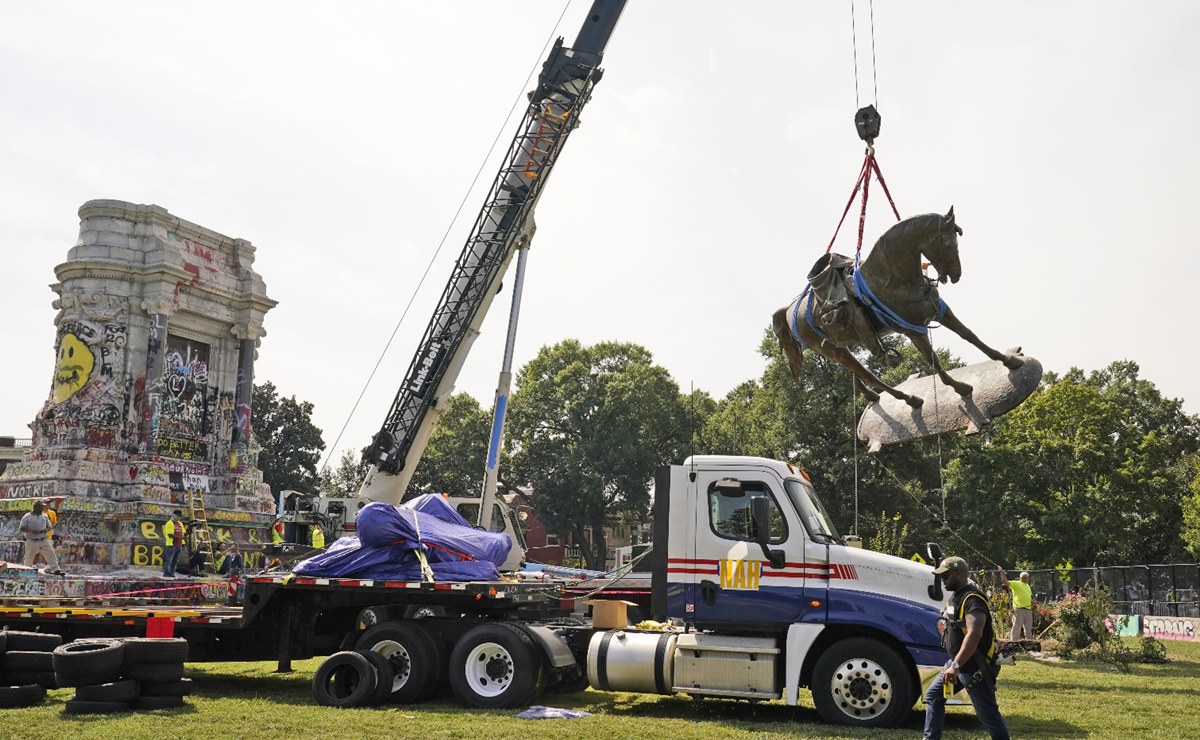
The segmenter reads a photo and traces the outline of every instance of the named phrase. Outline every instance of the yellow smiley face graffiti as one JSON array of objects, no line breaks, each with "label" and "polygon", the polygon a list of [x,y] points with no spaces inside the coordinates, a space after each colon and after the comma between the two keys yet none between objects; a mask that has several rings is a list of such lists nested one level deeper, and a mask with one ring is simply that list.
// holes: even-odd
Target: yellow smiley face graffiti
[{"label": "yellow smiley face graffiti", "polygon": [[95,356],[79,337],[70,333],[63,335],[58,348],[52,395],[52,401],[56,404],[63,402],[81,389],[88,381],[95,365]]}]

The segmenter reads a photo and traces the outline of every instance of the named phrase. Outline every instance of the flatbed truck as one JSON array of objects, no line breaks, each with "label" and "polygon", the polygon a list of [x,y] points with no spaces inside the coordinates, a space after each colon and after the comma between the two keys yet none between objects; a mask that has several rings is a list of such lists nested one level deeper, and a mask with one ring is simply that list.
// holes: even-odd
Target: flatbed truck
[{"label": "flatbed truck", "polygon": [[935,626],[944,600],[931,566],[846,545],[836,531],[804,472],[786,463],[758,458],[696,456],[679,465],[660,467],[655,478],[650,617],[669,626],[661,630],[596,626],[570,615],[555,584],[502,581],[451,583],[257,576],[247,579],[240,609],[153,608],[142,614],[75,612],[68,608],[0,607],[0,628],[52,630],[69,638],[144,634],[151,618],[170,618],[175,634],[188,640],[193,661],[275,660],[285,669],[290,662],[354,647],[383,653],[397,671],[393,694],[418,700],[431,688],[447,681],[461,704],[479,709],[530,705],[542,691],[604,690],[795,702],[806,688],[825,720],[855,726],[894,726],[902,721],[945,660]]}]

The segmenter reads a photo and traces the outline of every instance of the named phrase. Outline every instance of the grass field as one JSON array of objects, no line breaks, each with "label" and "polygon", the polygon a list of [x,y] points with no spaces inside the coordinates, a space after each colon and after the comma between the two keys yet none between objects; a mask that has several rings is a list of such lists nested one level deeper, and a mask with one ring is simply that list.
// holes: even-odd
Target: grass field
[{"label": "grass field", "polygon": [[[909,738],[921,735],[922,715],[915,709],[903,727],[895,730],[854,731],[822,724],[810,703],[792,709],[779,702],[764,704],[588,691],[570,696],[543,696],[542,703],[592,712],[594,716],[578,720],[526,720],[515,718],[517,711],[464,710],[447,701],[403,707],[339,710],[314,706],[310,691],[311,676],[321,659],[295,663],[296,672],[279,676],[268,663],[188,664],[196,691],[185,708],[114,716],[67,716],[61,712],[73,689],[51,691],[46,706],[3,710],[0,736],[54,740],[153,738],[438,738],[626,738],[646,740],[673,738]],[[1200,738],[1200,643],[1168,642],[1169,665],[1137,665],[1129,675],[1100,664],[1047,663],[1025,658],[1004,669],[1000,678],[999,701],[1014,738]],[[948,709],[945,738],[975,738],[984,736],[969,707]]]}]

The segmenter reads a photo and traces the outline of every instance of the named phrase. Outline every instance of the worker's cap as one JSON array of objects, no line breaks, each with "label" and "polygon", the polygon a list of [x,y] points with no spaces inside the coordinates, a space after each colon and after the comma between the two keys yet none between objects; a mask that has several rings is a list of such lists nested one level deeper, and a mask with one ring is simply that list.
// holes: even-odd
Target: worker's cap
[{"label": "worker's cap", "polygon": [[48,497],[44,498],[43,497],[40,501],[43,505],[47,505],[51,503],[52,503],[52,499]]},{"label": "worker's cap", "polygon": [[960,557],[952,556],[944,559],[937,568],[934,569],[933,573],[939,575],[947,573],[951,571],[961,571],[965,573],[969,570],[968,565],[966,560]]}]

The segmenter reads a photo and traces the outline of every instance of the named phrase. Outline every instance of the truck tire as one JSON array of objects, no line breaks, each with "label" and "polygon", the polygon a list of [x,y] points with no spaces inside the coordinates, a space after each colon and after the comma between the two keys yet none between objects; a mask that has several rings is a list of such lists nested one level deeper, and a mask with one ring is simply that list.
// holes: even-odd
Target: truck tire
[{"label": "truck tire", "polygon": [[75,699],[83,701],[114,702],[123,702],[127,703],[139,696],[142,688],[137,680],[122,680],[103,684],[76,687]]},{"label": "truck tire", "polygon": [[188,678],[182,678],[177,681],[158,683],[145,683],[141,685],[140,696],[184,696],[189,695],[192,691],[192,680]]},{"label": "truck tire", "polygon": [[498,622],[480,625],[470,630],[458,640],[450,656],[450,685],[459,701],[466,706],[474,708],[510,708],[530,705],[543,689],[545,681],[544,661],[532,638],[518,626]]},{"label": "truck tire", "polygon": [[859,727],[895,727],[906,717],[914,703],[914,690],[910,672],[902,659],[894,650],[878,640],[867,638],[851,638],[834,643],[820,657],[815,665],[810,685],[815,706],[824,720],[831,723]]},{"label": "truck tire", "polygon": [[389,622],[369,628],[357,641],[355,649],[375,651],[388,660],[393,670],[393,678],[387,702],[404,704],[418,701],[428,696],[436,686],[443,669],[438,659],[445,652],[438,650],[434,639],[421,627],[406,622]]},{"label": "truck tire", "polygon": [[147,696],[143,695],[135,699],[131,703],[131,707],[136,710],[147,710],[166,709],[182,707],[184,704],[183,696]]},{"label": "truck tire", "polygon": [[6,632],[6,651],[31,651],[50,652],[63,643],[63,638],[58,634],[10,630]]},{"label": "truck tire", "polygon": [[55,673],[65,676],[75,676],[83,674],[94,674],[113,673],[113,681],[118,678],[125,656],[125,647],[121,642],[102,640],[78,640],[57,646],[51,654],[53,658],[52,669]]},{"label": "truck tire", "polygon": [[133,679],[140,681],[162,683],[180,680],[184,677],[184,665],[180,663],[127,663],[121,671],[124,678]]},{"label": "truck tire", "polygon": [[15,708],[33,706],[41,703],[45,700],[46,688],[36,684],[28,684],[26,685],[0,686],[0,708]]},{"label": "truck tire", "polygon": [[319,705],[344,708],[363,706],[375,690],[375,672],[367,658],[355,652],[343,651],[331,655],[315,672],[313,680],[313,696]]},{"label": "truck tire", "polygon": [[372,706],[384,703],[390,697],[394,680],[394,670],[390,661],[381,654],[369,649],[361,649],[353,651],[366,657],[375,671],[376,689],[367,700],[367,704]]},{"label": "truck tire", "polygon": [[76,715],[83,714],[105,714],[130,711],[129,702],[95,701],[72,699],[65,703],[64,714]]},{"label": "truck tire", "polygon": [[11,650],[4,654],[2,663],[5,671],[14,672],[44,672],[53,671],[52,653],[37,651],[23,651]]},{"label": "truck tire", "polygon": [[16,686],[35,684],[47,689],[55,689],[60,687],[57,681],[56,676],[52,671],[10,671],[3,674],[5,684]]},{"label": "truck tire", "polygon": [[125,660],[129,663],[139,663],[143,664],[158,663],[182,663],[186,661],[188,654],[188,644],[186,640],[181,638],[127,638],[122,641],[124,645]]}]

